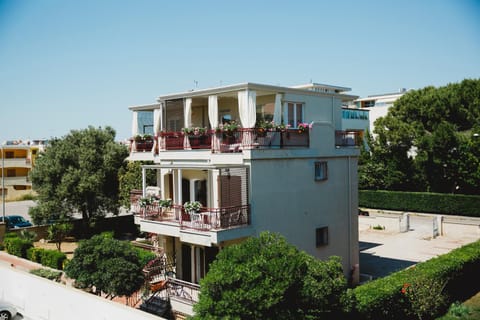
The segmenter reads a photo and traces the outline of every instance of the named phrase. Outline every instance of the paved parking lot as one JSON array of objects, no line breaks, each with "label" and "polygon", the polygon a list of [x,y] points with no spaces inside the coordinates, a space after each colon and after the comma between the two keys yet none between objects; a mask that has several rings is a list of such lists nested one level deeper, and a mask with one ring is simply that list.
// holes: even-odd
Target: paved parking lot
[{"label": "paved parking lot", "polygon": [[480,230],[476,221],[480,224],[480,219],[473,221],[473,225],[468,225],[456,224],[452,227],[443,235],[434,238],[431,234],[433,216],[415,215],[410,215],[410,227],[408,232],[400,233],[399,230],[391,227],[384,230],[375,230],[372,226],[382,226],[384,225],[393,226],[392,221],[396,216],[389,217],[384,215],[376,216],[372,213],[369,217],[359,216],[359,224],[360,272],[363,276],[361,280],[364,280],[371,276],[372,278],[381,277],[410,266],[418,262],[425,261],[464,245],[480,239]]}]

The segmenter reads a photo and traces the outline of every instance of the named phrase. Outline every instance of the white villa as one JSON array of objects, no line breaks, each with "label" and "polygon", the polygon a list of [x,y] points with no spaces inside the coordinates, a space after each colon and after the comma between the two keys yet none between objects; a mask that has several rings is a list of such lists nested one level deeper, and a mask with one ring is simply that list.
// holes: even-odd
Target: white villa
[{"label": "white villa", "polygon": [[[335,255],[341,257],[345,274],[354,283],[358,282],[359,273],[357,171],[358,154],[358,130],[342,131],[342,104],[358,97],[347,94],[349,88],[318,84],[310,84],[294,87],[285,87],[251,83],[240,84],[159,96],[155,104],[130,107],[133,118],[130,161],[151,160],[153,165],[143,165],[143,190],[131,191],[132,210],[140,230],[152,234],[164,254],[167,267],[179,285],[189,288],[188,299],[171,299],[173,308],[185,314],[191,314],[191,306],[196,300],[199,280],[205,275],[217,253],[223,248],[266,230],[282,234],[293,245],[320,259]],[[156,185],[146,185],[146,170],[155,170],[157,179]],[[154,202],[143,201],[150,196],[157,196]],[[191,208],[192,204],[201,205],[200,209]]]}]

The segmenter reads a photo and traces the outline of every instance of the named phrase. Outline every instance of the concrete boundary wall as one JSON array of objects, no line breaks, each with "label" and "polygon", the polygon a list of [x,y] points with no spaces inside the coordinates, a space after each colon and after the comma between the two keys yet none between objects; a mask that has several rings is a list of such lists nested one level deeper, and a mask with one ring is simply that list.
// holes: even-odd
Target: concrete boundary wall
[{"label": "concrete boundary wall", "polygon": [[0,264],[0,298],[16,306],[23,315],[35,320],[78,320],[82,319],[99,320],[129,320],[133,319],[138,320],[158,320],[163,318],[111,301],[96,296],[43,278],[26,273],[4,264]]},{"label": "concrete boundary wall", "polygon": [[453,216],[435,214],[423,213],[403,212],[371,209],[362,209],[368,211],[369,216],[362,216],[363,223],[369,225],[371,229],[375,226],[383,226],[387,232],[406,232],[411,230],[411,228],[415,229],[419,225],[415,222],[411,223],[411,219],[415,217],[431,222],[429,228],[423,227],[424,231],[432,237],[440,236],[444,235],[452,237],[461,237],[465,235],[480,236],[480,218],[476,217]]}]

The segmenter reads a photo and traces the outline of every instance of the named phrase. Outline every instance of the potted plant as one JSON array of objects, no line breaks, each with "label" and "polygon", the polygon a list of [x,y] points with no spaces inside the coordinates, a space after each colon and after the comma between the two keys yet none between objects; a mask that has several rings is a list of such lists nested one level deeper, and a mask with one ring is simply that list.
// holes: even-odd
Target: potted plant
[{"label": "potted plant", "polygon": [[150,197],[141,197],[138,201],[139,206],[142,208],[144,208],[153,203],[153,199]]},{"label": "potted plant", "polygon": [[166,199],[162,200],[159,200],[159,206],[162,208],[170,208],[172,205],[172,200],[170,199]]},{"label": "potted plant", "polygon": [[268,131],[273,131],[275,127],[275,123],[272,121],[268,121],[260,120],[262,121],[258,121],[255,127],[256,127],[256,132],[258,137],[265,137]]},{"label": "potted plant", "polygon": [[306,130],[311,128],[311,124],[305,123],[298,123],[297,130],[298,128],[298,133],[302,133],[306,131]]},{"label": "potted plant", "polygon": [[199,212],[202,206],[200,202],[196,201],[188,201],[183,204],[185,211],[190,214],[197,213]]}]

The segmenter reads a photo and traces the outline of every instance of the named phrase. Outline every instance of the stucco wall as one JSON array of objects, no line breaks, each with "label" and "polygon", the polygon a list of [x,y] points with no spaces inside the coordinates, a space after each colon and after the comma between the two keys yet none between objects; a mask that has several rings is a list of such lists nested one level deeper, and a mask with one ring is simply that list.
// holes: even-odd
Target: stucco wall
[{"label": "stucco wall", "polygon": [[[321,259],[334,255],[341,256],[345,273],[347,276],[352,267],[358,264],[358,226],[357,213],[358,209],[357,182],[357,157],[325,158],[317,157],[312,158],[257,160],[253,160],[251,164],[251,188],[252,222],[257,234],[264,230],[278,232],[285,236],[289,242],[308,253]],[[315,161],[328,161],[328,181],[314,181],[314,165]],[[328,226],[329,244],[316,248],[316,228]]]},{"label": "stucco wall", "polygon": [[155,316],[126,306],[119,303],[110,301],[82,291],[75,289],[23,272],[2,264],[0,264],[0,298],[9,302],[16,306],[22,314],[32,319],[59,320],[81,320],[85,319],[96,320],[123,320],[162,319],[161,317]]}]

